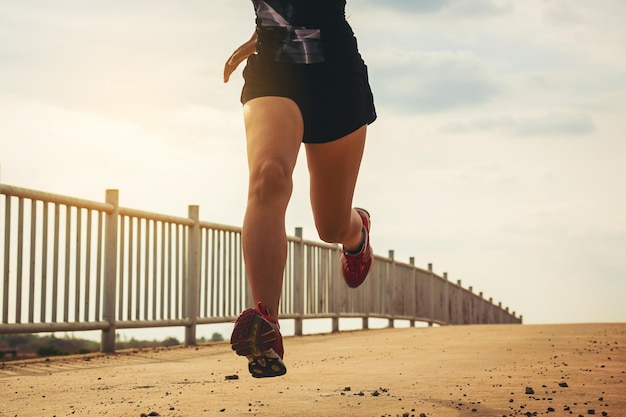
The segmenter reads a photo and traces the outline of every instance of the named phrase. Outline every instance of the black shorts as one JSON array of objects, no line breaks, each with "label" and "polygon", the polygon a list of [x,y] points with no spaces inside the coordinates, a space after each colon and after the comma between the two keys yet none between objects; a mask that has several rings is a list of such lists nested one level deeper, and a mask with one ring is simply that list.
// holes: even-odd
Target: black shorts
[{"label": "black shorts", "polygon": [[248,59],[243,75],[245,81],[241,96],[242,105],[254,98],[270,96],[285,97],[291,99],[299,106],[304,122],[304,143],[324,143],[339,139],[374,121],[377,117],[368,78],[367,67],[358,54],[349,60],[342,60],[341,64],[325,62],[310,64],[300,64],[277,62],[261,58],[259,54],[253,54]]}]

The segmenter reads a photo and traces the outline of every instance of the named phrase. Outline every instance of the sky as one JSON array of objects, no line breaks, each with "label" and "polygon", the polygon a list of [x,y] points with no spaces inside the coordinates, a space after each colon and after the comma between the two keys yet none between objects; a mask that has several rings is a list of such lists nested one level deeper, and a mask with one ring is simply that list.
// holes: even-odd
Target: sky
[{"label": "sky", "polygon": [[[626,24],[626,3],[621,0],[527,0],[520,2],[501,0],[349,0],[346,12],[369,70],[379,118],[368,130],[367,145],[354,202],[372,213],[372,245],[376,254],[386,256],[391,249],[400,263],[412,257],[421,269],[432,263],[435,272],[504,304],[531,323],[626,322]],[[243,82],[240,67],[227,85],[222,82],[223,64],[234,48],[249,38],[255,25],[252,2],[229,0],[109,0],[0,0],[0,181],[6,184],[103,202],[106,189],[119,189],[121,206],[185,217],[190,204],[199,204],[201,219],[239,227],[244,214],[247,182],[244,134],[239,96]],[[309,206],[306,162],[302,151],[294,177],[294,190],[285,225],[292,236],[295,227],[304,227],[304,238],[318,240]]]}]

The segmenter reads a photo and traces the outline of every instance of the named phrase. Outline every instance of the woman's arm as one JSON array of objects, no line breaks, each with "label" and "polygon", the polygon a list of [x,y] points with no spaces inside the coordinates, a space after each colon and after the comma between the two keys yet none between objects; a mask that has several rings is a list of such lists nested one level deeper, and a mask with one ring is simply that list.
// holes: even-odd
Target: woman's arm
[{"label": "woman's arm", "polygon": [[250,39],[237,48],[231,55],[227,61],[224,67],[224,83],[228,82],[230,76],[239,65],[242,62],[246,59],[252,54],[256,52],[256,47],[257,35],[256,30]]}]

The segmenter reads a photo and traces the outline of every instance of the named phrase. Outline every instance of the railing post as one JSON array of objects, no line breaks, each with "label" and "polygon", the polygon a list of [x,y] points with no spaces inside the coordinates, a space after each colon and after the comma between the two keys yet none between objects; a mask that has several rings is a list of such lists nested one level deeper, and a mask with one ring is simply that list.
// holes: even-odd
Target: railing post
[{"label": "railing post", "polygon": [[340,329],[339,326],[339,317],[337,316],[333,316],[331,320],[331,333],[339,333]]},{"label": "railing post", "polygon": [[466,324],[474,324],[474,301],[473,290],[473,286],[469,286],[468,289],[470,296],[466,298],[468,298],[468,318]]},{"label": "railing post", "polygon": [[101,340],[101,351],[107,353],[111,353],[115,351],[116,332],[116,317],[117,295],[116,289],[117,283],[117,275],[118,233],[119,209],[119,190],[106,190],[106,203],[113,205],[114,209],[105,215],[104,256],[103,287],[103,310],[102,314],[103,320],[109,322],[109,327],[102,331]]},{"label": "railing post", "polygon": [[390,316],[388,320],[388,328],[394,328],[394,317],[396,316],[398,305],[396,298],[396,284],[398,281],[396,275],[396,271],[395,250],[388,250],[388,256],[391,260],[391,264],[389,270],[389,275],[387,278],[387,311]]},{"label": "railing post", "polygon": [[445,309],[444,313],[445,319],[446,324],[451,324],[450,309],[452,305],[451,303],[450,296],[450,288],[451,284],[448,280],[448,276],[447,272],[443,272],[443,277],[445,281],[444,294],[444,302],[443,302]]},{"label": "railing post", "polygon": [[305,271],[303,230],[300,226],[295,229],[295,235],[299,240],[294,246],[294,305],[294,312],[296,316],[294,324],[294,334],[297,336],[302,336],[303,332],[304,299],[304,277]]},{"label": "railing post", "polygon": [[200,236],[199,213],[199,206],[191,204],[188,208],[188,216],[195,223],[189,229],[188,233],[187,274],[187,293],[185,293],[187,310],[186,313],[187,318],[191,320],[190,324],[186,326],[185,333],[185,345],[190,346],[196,344],[196,333],[199,304],[199,288],[200,266]]},{"label": "railing post", "polygon": [[483,291],[479,292],[479,297],[480,297],[477,315],[478,319],[478,323],[483,324],[487,323],[486,315],[485,312],[486,312],[484,296]]},{"label": "railing post", "polygon": [[430,315],[429,327],[432,327],[434,323],[435,309],[435,304],[434,306],[435,298],[435,288],[434,290],[435,279],[433,273],[433,264],[428,262],[428,270],[430,274],[429,277],[429,296],[430,300],[429,307]]},{"label": "railing post", "polygon": [[458,287],[457,291],[458,295],[456,315],[456,319],[455,324],[468,324],[466,317],[466,313],[469,309],[468,304],[468,298],[466,294],[466,290],[461,286],[463,285],[462,280],[458,279],[457,282],[457,287]]},{"label": "railing post", "polygon": [[413,317],[410,321],[410,327],[415,327],[415,317],[417,317],[418,305],[417,301],[418,299],[418,286],[416,274],[415,261],[415,257],[409,257],[409,263],[412,267],[412,271],[411,284],[412,282],[411,296],[410,298],[412,303],[411,308],[411,316]]}]

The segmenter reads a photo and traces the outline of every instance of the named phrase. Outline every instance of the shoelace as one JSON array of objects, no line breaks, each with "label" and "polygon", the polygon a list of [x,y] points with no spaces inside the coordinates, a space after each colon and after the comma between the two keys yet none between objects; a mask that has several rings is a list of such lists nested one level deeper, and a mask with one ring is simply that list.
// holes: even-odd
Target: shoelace
[{"label": "shoelace", "polygon": [[347,269],[351,272],[355,272],[362,268],[362,267],[364,263],[364,259],[363,253],[361,253],[357,255],[353,255],[346,252],[345,251],[344,255],[347,265]]}]

